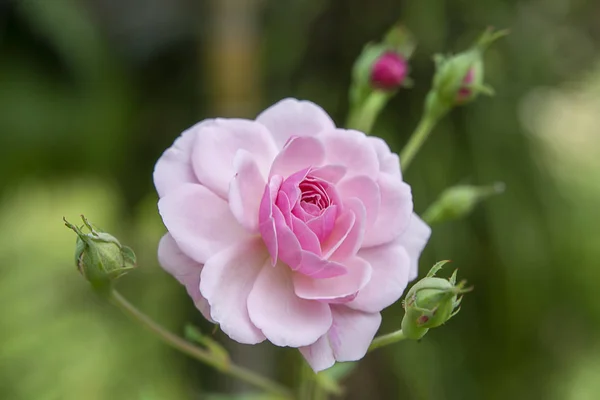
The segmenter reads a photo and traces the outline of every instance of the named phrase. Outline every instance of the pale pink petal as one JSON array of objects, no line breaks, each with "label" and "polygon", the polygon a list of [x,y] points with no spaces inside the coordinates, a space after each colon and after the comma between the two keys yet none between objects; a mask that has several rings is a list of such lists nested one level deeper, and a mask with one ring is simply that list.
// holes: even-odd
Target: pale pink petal
[{"label": "pale pink petal", "polygon": [[347,268],[348,273],[340,276],[323,279],[317,279],[301,274],[295,273],[293,276],[294,289],[297,296],[304,299],[326,301],[343,298],[353,295],[367,285],[371,278],[372,268],[368,262],[358,257],[354,257],[345,261],[343,265]]},{"label": "pale pink petal", "polygon": [[325,165],[325,166],[314,168],[310,170],[310,175],[324,180],[333,184],[337,183],[343,178],[346,173],[346,167],[339,165]]},{"label": "pale pink petal", "polygon": [[210,307],[207,301],[200,292],[199,288],[200,276],[203,265],[191,259],[182,252],[175,241],[168,232],[161,238],[158,248],[158,260],[163,269],[177,279],[181,284],[185,286],[188,293],[196,306],[206,319],[213,322],[210,316]]},{"label": "pale pink petal", "polygon": [[[250,320],[247,307],[247,302],[256,280],[268,259],[268,254],[259,237],[251,237],[236,244],[208,259],[202,271],[200,283],[200,290],[210,304],[212,318],[229,337],[241,343],[252,344],[259,343],[265,339],[264,335]],[[265,269],[273,269],[268,264]]]},{"label": "pale pink petal", "polygon": [[313,136],[324,130],[334,129],[335,125],[329,116],[320,106],[308,101],[301,101],[290,98],[282,100],[270,107],[259,115],[256,120],[268,128],[280,149],[292,136]]},{"label": "pale pink petal", "polygon": [[295,295],[292,282],[291,273],[285,265],[277,264],[274,268],[267,264],[261,271],[248,298],[248,311],[252,323],[262,331],[269,341],[278,346],[302,347],[313,343],[329,330],[332,320],[329,305],[320,302],[301,299]]},{"label": "pale pink petal", "polygon": [[375,150],[369,143],[364,133],[352,130],[335,129],[335,130],[327,131],[318,136],[325,146],[326,158],[325,164],[341,165],[345,166],[347,170],[346,177],[361,175],[376,177],[379,172],[379,162]]},{"label": "pale pink petal", "polygon": [[398,238],[408,227],[413,209],[412,195],[410,186],[396,178],[388,174],[380,174],[378,178],[378,183],[380,188],[381,202],[377,220],[367,231],[364,238],[363,247],[375,246],[391,242]]},{"label": "pale pink petal", "polygon": [[365,355],[381,323],[381,315],[378,313],[367,313],[351,309],[343,305],[332,305],[331,310],[333,317],[333,323],[328,333],[329,342],[336,360],[340,362],[355,361],[362,359]]},{"label": "pale pink petal", "polygon": [[244,150],[239,150],[234,157],[234,168],[235,174],[230,184],[229,191],[229,205],[233,214],[241,225],[251,232],[258,232],[259,222],[259,209],[263,193],[266,183],[253,156],[248,152]]},{"label": "pale pink petal", "polygon": [[[291,229],[287,224],[281,211],[278,207],[273,207],[273,219],[275,223],[275,229],[277,241],[277,252],[278,258],[286,264],[292,269],[295,270],[299,269],[302,261],[302,248],[298,239]],[[273,258],[273,253],[270,254]]]},{"label": "pale pink petal", "polygon": [[272,263],[274,266],[278,258],[278,247],[277,234],[275,225],[275,221],[273,216],[274,202],[277,197],[278,192],[284,179],[280,176],[274,176],[269,180],[268,184],[264,189],[264,193],[260,204],[259,213],[259,230],[264,241],[271,256]]},{"label": "pale pink petal", "polygon": [[408,227],[398,241],[407,251],[410,262],[410,272],[408,278],[410,282],[418,276],[418,263],[420,255],[429,240],[431,233],[431,228],[415,213],[413,213]]},{"label": "pale pink petal", "polygon": [[336,186],[341,198],[345,199],[355,197],[359,199],[363,204],[365,208],[367,221],[366,226],[367,229],[371,227],[375,222],[379,213],[379,209],[381,200],[379,185],[370,177],[360,175],[346,179]]},{"label": "pale pink petal", "polygon": [[314,232],[320,242],[324,241],[331,233],[335,225],[335,221],[337,217],[339,206],[333,205],[325,209],[321,215],[312,219],[306,223],[309,228]]},{"label": "pale pink petal", "polygon": [[202,185],[186,183],[170,192],[159,200],[158,207],[164,223],[182,251],[196,261],[203,264],[207,259],[221,250],[247,237],[248,233],[237,221],[229,209],[228,203]]},{"label": "pale pink petal", "polygon": [[[338,261],[343,261],[354,256],[358,251],[361,248],[365,234],[366,228],[366,215],[365,208],[361,201],[355,198],[350,198],[345,201],[344,206],[345,208],[344,213],[350,213],[354,214],[354,221],[341,238],[338,244],[336,244],[325,254],[328,254],[330,259]],[[341,229],[345,229],[344,220],[341,225],[342,225]],[[331,233],[330,237],[335,236]],[[333,232],[335,232],[336,228],[334,228]]]},{"label": "pale pink petal", "polygon": [[386,142],[382,139],[377,137],[369,136],[368,140],[375,150],[379,161],[380,171],[386,173],[390,174],[397,177],[401,179],[402,177],[399,159],[398,154],[392,153]]},{"label": "pale pink petal", "polygon": [[331,348],[327,334],[321,337],[314,343],[308,346],[300,347],[299,350],[313,370],[316,372],[327,369],[334,365],[335,361],[336,361]]},{"label": "pale pink petal", "polygon": [[320,255],[321,251],[319,239],[315,233],[307,225],[307,224],[294,215],[290,214],[292,221],[292,230],[303,250],[304,250]]},{"label": "pale pink petal", "polygon": [[195,138],[200,127],[210,125],[214,120],[204,120],[183,132],[180,137],[176,139],[172,146],[165,151],[156,163],[153,176],[155,186],[160,197],[165,196],[168,192],[184,183],[199,183],[192,167],[191,156]]},{"label": "pale pink petal", "polygon": [[279,175],[287,177],[299,171],[304,170],[310,167],[318,167],[322,165],[325,157],[325,150],[322,143],[316,138],[312,137],[292,137],[285,145],[279,154],[275,158],[268,176]]},{"label": "pale pink petal", "polygon": [[324,259],[320,256],[308,251],[302,250],[301,253],[301,261],[298,267],[294,269],[299,273],[318,279],[336,277],[347,273],[347,268],[343,265],[337,262]]},{"label": "pale pink petal", "polygon": [[358,294],[354,300],[346,304],[349,307],[368,312],[378,312],[396,302],[402,295],[408,283],[409,279],[410,260],[407,253],[403,247],[397,241],[392,243],[360,250],[358,256],[368,262],[372,267],[372,274],[369,282]]},{"label": "pale pink petal", "polygon": [[270,166],[277,153],[277,149],[268,131],[260,124],[253,121],[238,119],[217,119],[213,124],[200,128],[195,141],[192,156],[192,164],[196,175],[201,183],[209,188],[222,198],[227,198],[230,181],[235,176],[234,158],[239,149],[247,150],[254,158],[263,177],[267,176]]}]

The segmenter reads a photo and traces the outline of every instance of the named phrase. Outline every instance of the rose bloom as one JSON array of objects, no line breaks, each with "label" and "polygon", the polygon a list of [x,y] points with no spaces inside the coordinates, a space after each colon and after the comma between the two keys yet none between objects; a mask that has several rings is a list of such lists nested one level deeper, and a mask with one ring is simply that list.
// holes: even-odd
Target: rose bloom
[{"label": "rose bloom", "polygon": [[196,306],[206,318],[215,323],[232,339],[241,343],[254,344],[267,340],[276,345],[298,348],[315,371],[326,369],[338,361],[355,361],[364,356],[381,322],[380,311],[398,300],[409,282],[417,276],[418,258],[430,235],[430,228],[413,213],[411,189],[402,179],[398,156],[392,153],[384,141],[353,130],[338,129],[324,110],[311,102],[285,99],[267,109],[254,120],[236,119],[211,119],[200,122],[183,133],[156,163],[154,181],[160,198],[158,208],[168,232],[160,241],[158,255],[161,266],[185,286]]}]

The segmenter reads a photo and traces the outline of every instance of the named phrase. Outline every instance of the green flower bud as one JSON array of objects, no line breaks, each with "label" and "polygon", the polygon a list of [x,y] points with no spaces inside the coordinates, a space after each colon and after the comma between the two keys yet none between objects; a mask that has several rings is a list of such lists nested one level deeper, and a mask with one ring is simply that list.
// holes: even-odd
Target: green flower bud
[{"label": "green flower bud", "polygon": [[459,312],[462,298],[458,296],[471,290],[471,288],[465,288],[465,280],[456,285],[456,277],[457,271],[454,272],[450,279],[443,279],[434,276],[448,261],[440,261],[430,271],[425,278],[416,283],[409,291],[403,304],[405,311],[405,315],[402,321],[402,332],[407,338],[417,340],[421,338],[427,333],[429,329],[437,327],[443,324]]},{"label": "green flower bud", "polygon": [[82,275],[92,286],[97,292],[106,295],[110,292],[113,282],[132,269],[136,267],[136,257],[132,249],[126,246],[121,245],[119,241],[111,235],[94,228],[82,214],[83,225],[91,232],[87,233],[82,232],[83,227],[78,227],[70,223],[63,218],[65,225],[71,229],[78,235],[76,243],[75,256],[75,263],[79,271]]},{"label": "green flower bud", "polygon": [[446,189],[434,203],[427,209],[423,215],[423,219],[430,225],[464,217],[473,211],[476,205],[480,202],[491,196],[504,192],[505,186],[501,181],[489,186],[481,186],[459,185]]}]

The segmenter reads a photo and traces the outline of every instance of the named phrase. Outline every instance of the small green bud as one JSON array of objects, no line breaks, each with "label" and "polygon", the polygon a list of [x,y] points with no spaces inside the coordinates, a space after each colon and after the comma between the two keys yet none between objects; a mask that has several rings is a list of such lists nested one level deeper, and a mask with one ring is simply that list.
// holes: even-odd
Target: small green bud
[{"label": "small green bud", "polygon": [[456,277],[457,271],[454,272],[450,279],[437,278],[435,275],[448,261],[440,261],[430,271],[427,276],[415,284],[409,291],[403,304],[405,309],[405,315],[402,321],[402,331],[407,338],[417,340],[421,338],[427,333],[429,329],[437,327],[443,324],[459,312],[462,298],[458,296],[471,290],[471,288],[465,288],[465,280],[456,285]]},{"label": "small green bud", "polygon": [[106,295],[110,292],[113,282],[132,269],[136,267],[136,257],[132,249],[126,246],[121,245],[119,241],[114,237],[93,227],[86,218],[82,215],[84,226],[91,232],[87,233],[82,232],[83,227],[78,227],[70,223],[63,218],[66,226],[71,229],[78,235],[76,243],[75,256],[75,263],[78,270],[86,280],[88,280],[94,289],[100,293]]},{"label": "small green bud", "polygon": [[446,189],[434,203],[427,209],[423,215],[423,219],[430,225],[464,217],[473,211],[476,205],[487,198],[501,193],[505,191],[505,186],[501,181],[489,186],[481,186],[459,185]]}]

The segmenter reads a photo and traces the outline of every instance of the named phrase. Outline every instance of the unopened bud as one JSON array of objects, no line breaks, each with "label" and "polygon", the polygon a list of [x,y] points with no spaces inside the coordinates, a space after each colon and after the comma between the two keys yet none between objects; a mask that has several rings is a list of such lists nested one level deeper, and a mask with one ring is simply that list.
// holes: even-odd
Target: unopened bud
[{"label": "unopened bud", "polygon": [[132,249],[122,245],[114,236],[93,227],[86,218],[82,215],[82,219],[85,227],[89,230],[89,233],[84,233],[82,229],[85,228],[73,225],[63,218],[65,225],[74,231],[77,235],[75,255],[75,263],[79,271],[82,275],[92,286],[97,291],[102,294],[108,294],[114,281],[132,269],[136,267],[136,258]]},{"label": "unopened bud", "polygon": [[402,321],[402,332],[407,338],[417,340],[421,338],[427,333],[429,329],[437,327],[443,324],[459,312],[462,298],[461,294],[468,292],[472,288],[465,288],[466,282],[463,281],[456,285],[456,277],[457,271],[454,272],[450,279],[446,279],[435,277],[435,274],[449,261],[440,261],[430,271],[427,276],[415,284],[409,291],[403,304],[405,309],[405,315]]},{"label": "unopened bud", "polygon": [[506,186],[502,183],[498,182],[488,186],[481,186],[459,185],[446,189],[434,203],[427,209],[423,215],[423,219],[430,225],[457,219],[464,217],[471,213],[477,204],[487,198],[504,192]]},{"label": "unopened bud", "polygon": [[372,68],[370,81],[373,87],[382,90],[393,90],[398,88],[403,84],[408,72],[408,66],[407,62],[401,54],[390,51],[384,53],[377,59]]}]

